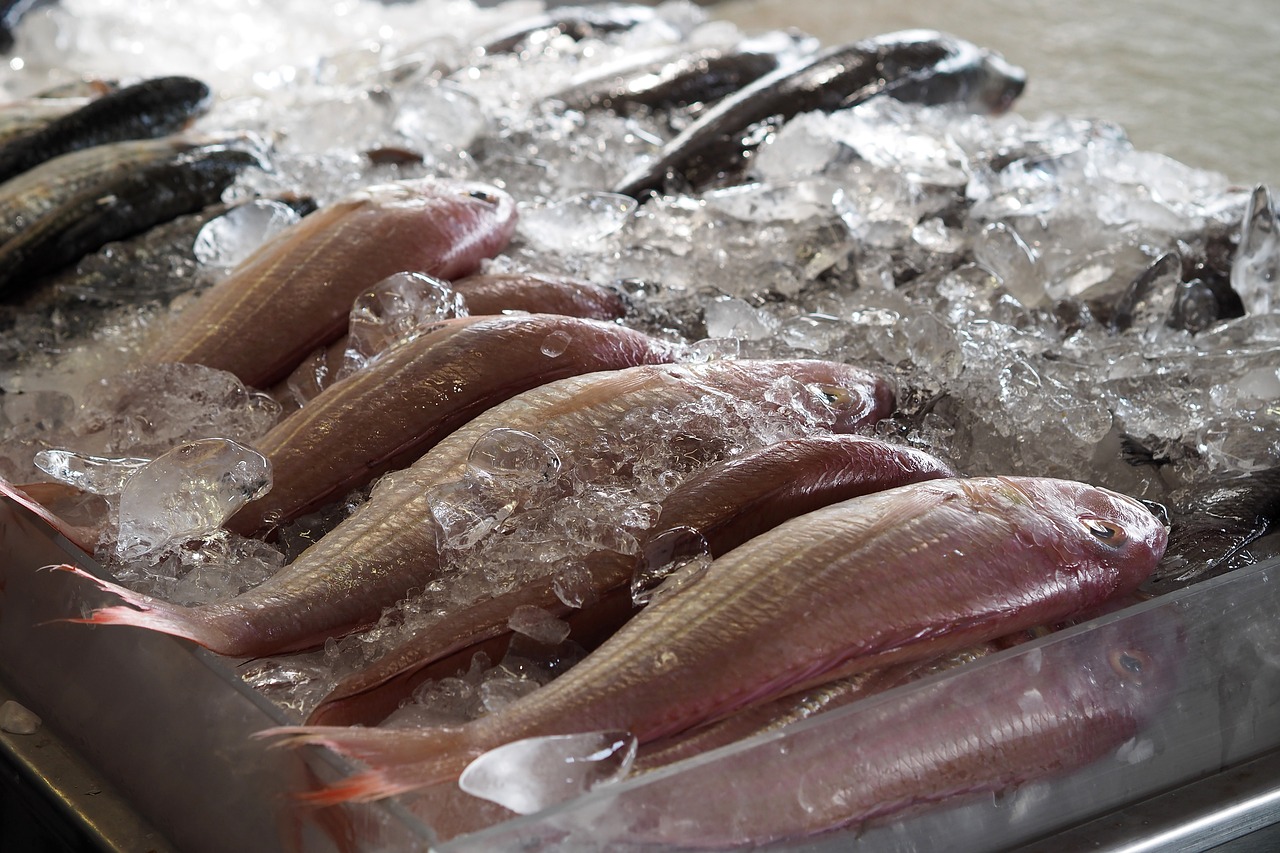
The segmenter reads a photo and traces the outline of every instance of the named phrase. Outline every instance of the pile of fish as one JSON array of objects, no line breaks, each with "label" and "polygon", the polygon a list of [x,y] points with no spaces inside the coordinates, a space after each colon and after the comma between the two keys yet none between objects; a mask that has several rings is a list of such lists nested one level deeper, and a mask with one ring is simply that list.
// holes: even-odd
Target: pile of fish
[{"label": "pile of fish", "polygon": [[[281,101],[284,131],[254,124],[252,104],[183,76],[44,93],[0,108],[0,277],[6,322],[3,418],[5,492],[45,516],[115,575],[59,567],[109,601],[70,621],[162,631],[247,662],[246,677],[298,718],[262,735],[292,745],[319,744],[367,764],[366,771],[300,797],[320,805],[405,795],[443,837],[543,808],[629,774],[646,773],[1271,555],[1278,414],[1260,403],[1276,386],[1269,272],[1277,261],[1270,198],[1132,151],[1116,129],[1074,121],[1032,124],[1007,113],[1024,87],[1023,72],[991,52],[945,34],[911,30],[826,49],[793,32],[748,39],[678,4],[579,8],[500,22],[477,8],[458,27],[465,48],[394,43],[297,84],[317,100]],[[1161,644],[1114,626],[998,686],[973,681],[971,698],[911,692],[848,743],[815,745],[803,780],[763,770],[752,807],[715,816],[716,799],[657,798],[627,828],[637,842],[724,846],[810,835],[974,791],[996,791],[1104,758],[1137,733],[1175,691],[1176,629]],[[305,141],[317,105],[390,115],[392,132]],[[1151,363],[1195,357],[1231,373],[1206,390]],[[409,132],[417,100],[450,118],[462,141]]]}]

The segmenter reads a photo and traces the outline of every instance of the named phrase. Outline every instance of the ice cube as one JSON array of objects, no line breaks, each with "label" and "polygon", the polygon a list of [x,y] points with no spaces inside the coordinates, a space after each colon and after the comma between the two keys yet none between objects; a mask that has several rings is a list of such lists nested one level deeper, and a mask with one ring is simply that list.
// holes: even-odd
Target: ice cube
[{"label": "ice cube", "polygon": [[513,428],[495,428],[482,435],[474,444],[468,457],[468,469],[507,486],[544,483],[554,478],[561,467],[561,459],[553,447],[533,434]]},{"label": "ice cube", "polygon": [[12,734],[26,735],[33,734],[39,730],[42,722],[40,717],[16,701],[7,699],[0,707],[0,730]]},{"label": "ice cube", "polygon": [[684,588],[703,575],[711,563],[708,542],[700,532],[692,528],[682,526],[663,531],[648,540],[631,581],[632,602],[638,607],[650,605]]},{"label": "ice cube", "polygon": [[544,247],[572,251],[602,250],[606,247],[605,238],[621,229],[638,205],[637,200],[619,194],[603,192],[585,192],[559,202],[522,208],[519,226],[522,233]]},{"label": "ice cube", "polygon": [[209,221],[197,234],[193,248],[196,259],[205,266],[226,269],[238,265],[263,244],[300,219],[299,213],[287,205],[268,199],[256,199],[236,206],[223,215]]},{"label": "ice cube", "polygon": [[394,274],[377,283],[354,301],[348,324],[348,344],[343,366],[338,372],[340,377],[355,371],[386,350],[423,334],[439,321],[468,315],[463,299],[448,282],[424,273],[407,271]]},{"label": "ice cube", "polygon": [[134,560],[160,551],[168,546],[214,533],[227,518],[249,501],[266,493],[271,484],[270,463],[263,455],[230,439],[213,438],[195,441],[180,445],[138,469],[125,485],[120,498],[120,529],[115,553],[123,560]]},{"label": "ice cube", "polygon": [[63,449],[39,451],[34,458],[36,466],[57,480],[94,494],[109,495],[119,494],[127,482],[137,470],[150,462],[149,458],[133,457],[109,458],[86,455]]},{"label": "ice cube", "polygon": [[754,308],[744,300],[732,297],[720,297],[706,305],[704,316],[708,336],[712,338],[738,338],[746,340],[765,340],[772,336],[778,325],[777,320],[765,311]]},{"label": "ice cube", "polygon": [[1280,301],[1280,295],[1276,292],[1280,279],[1280,236],[1277,232],[1276,214],[1268,189],[1260,184],[1253,192],[1241,228],[1241,237],[1230,275],[1232,288],[1241,299],[1247,314],[1268,314]]},{"label": "ice cube", "polygon": [[634,760],[637,744],[635,737],[625,732],[607,731],[527,738],[509,743],[486,752],[468,765],[459,778],[459,786],[469,794],[501,805],[519,814],[531,814],[604,785],[619,781],[627,775]]},{"label": "ice cube", "polygon": [[546,645],[555,645],[561,643],[568,637],[570,630],[569,624],[540,608],[528,605],[519,605],[508,619],[508,626],[513,631]]}]

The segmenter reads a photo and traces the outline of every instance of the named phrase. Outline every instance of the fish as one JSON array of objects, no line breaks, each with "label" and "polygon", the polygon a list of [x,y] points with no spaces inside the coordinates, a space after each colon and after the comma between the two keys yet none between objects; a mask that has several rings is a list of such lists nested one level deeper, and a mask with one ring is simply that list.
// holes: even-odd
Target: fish
[{"label": "fish", "polygon": [[697,581],[642,612],[560,677],[503,708],[462,725],[403,730],[334,726],[285,726],[258,733],[288,745],[318,744],[367,764],[369,769],[300,797],[317,805],[378,799],[454,780],[468,764],[486,751],[523,738],[589,732],[629,732],[641,745],[677,734],[762,701],[865,670],[930,657],[1085,612],[1134,589],[1152,572],[1166,545],[1167,531],[1142,503],[1126,496],[1079,482],[1049,478],[997,476],[930,480],[855,498],[793,518],[715,560]]},{"label": "fish", "polygon": [[555,315],[537,315],[477,316],[441,321],[433,330],[392,348],[361,369],[328,387],[302,408],[287,417],[253,445],[272,463],[273,486],[265,496],[248,504],[227,522],[230,530],[255,536],[333,501],[388,471],[410,465],[439,440],[486,409],[521,392],[564,377],[638,365],[671,362],[681,353],[678,347],[616,324]]},{"label": "fish", "polygon": [[264,583],[230,600],[188,609],[135,593],[69,565],[60,568],[125,601],[71,621],[135,626],[186,638],[229,657],[254,657],[310,648],[374,622],[383,610],[436,578],[441,570],[429,490],[433,486],[461,479],[476,441],[497,428],[523,430],[537,435],[600,434],[612,429],[634,409],[671,406],[708,395],[728,399],[755,417],[795,418],[771,399],[772,380],[786,379],[812,386],[815,404],[822,403],[832,431],[852,431],[886,417],[893,405],[893,389],[885,379],[853,366],[815,360],[779,361],[728,360],[695,364],[647,365],[563,379],[529,390],[481,414],[445,438],[410,467],[384,477],[363,506]]},{"label": "fish", "polygon": [[151,139],[173,134],[182,130],[212,105],[212,92],[206,84],[192,77],[171,76],[149,79],[104,95],[30,133],[10,140],[0,150],[0,184],[54,157],[97,145],[134,139]]},{"label": "fish", "polygon": [[449,280],[475,272],[481,260],[502,251],[515,230],[516,202],[505,192],[481,183],[426,178],[375,185],[352,194],[308,216],[271,239],[174,318],[140,354],[140,363],[191,362],[229,371],[251,387],[267,388],[283,379],[315,349],[333,342],[345,332],[353,301],[366,289],[396,272],[418,271]]},{"label": "fish", "polygon": [[998,112],[1008,108],[1025,86],[1025,73],[994,53],[963,40],[932,31],[911,31],[886,35],[824,50],[806,62],[782,66],[718,102],[661,149],[654,161],[640,165],[622,179],[612,191],[639,199],[662,188],[676,175],[696,188],[714,181],[717,175],[736,173],[755,145],[744,141],[753,126],[765,121],[781,123],[803,112],[819,110],[826,112],[844,109],[881,95],[928,104],[958,102],[983,111]]},{"label": "fish", "polygon": [[481,37],[479,51],[486,55],[520,53],[534,43],[543,43],[563,34],[576,41],[631,29],[640,24],[653,20],[655,15],[652,9],[641,6],[611,6],[596,8],[579,6],[556,10],[522,20]]},{"label": "fish", "polygon": [[[625,116],[642,109],[663,110],[715,102],[778,68],[789,54],[780,50],[755,49],[750,46],[736,49],[709,47],[672,57],[664,56],[621,71],[610,69],[576,81],[548,98],[560,103],[564,109],[581,111],[606,110]],[[790,51],[798,50],[794,40],[790,40]]]},{"label": "fish", "polygon": [[[1004,792],[1026,782],[1058,776],[1110,757],[1126,762],[1121,750],[1171,704],[1179,681],[1180,654],[1185,648],[1180,627],[1161,613],[1157,618],[1136,616],[1098,625],[1088,632],[1050,637],[1036,649],[1002,659],[989,655],[950,677],[832,713],[846,715],[803,730],[795,730],[783,741],[697,765],[613,802],[610,822],[629,843],[704,849],[737,848],[806,837],[879,819],[881,823],[957,796]],[[724,779],[740,780],[726,789]]]},{"label": "fish", "polygon": [[792,438],[709,466],[680,484],[662,500],[658,518],[639,544],[638,553],[597,552],[584,560],[591,584],[584,613],[574,614],[555,593],[551,574],[530,578],[512,591],[485,599],[433,620],[373,664],[344,679],[311,711],[308,724],[375,723],[396,709],[418,684],[435,673],[460,664],[465,668],[480,644],[510,640],[509,617],[519,607],[536,607],[555,615],[569,617],[579,635],[609,636],[636,611],[631,602],[633,578],[648,566],[656,568],[671,562],[673,548],[719,556],[788,519],[830,503],[922,480],[953,476],[953,470],[941,460],[920,451],[853,433]]},{"label": "fish", "polygon": [[48,124],[55,119],[68,114],[86,105],[92,100],[88,97],[41,98],[32,97],[0,104],[0,146],[15,138],[26,135]]},{"label": "fish", "polygon": [[138,234],[154,226],[214,204],[245,168],[264,166],[256,152],[233,145],[207,145],[132,171],[112,170],[110,183],[100,181],[67,199],[0,247],[0,293],[24,288],[40,276],[62,269],[110,242]]},{"label": "fish", "polygon": [[0,246],[13,239],[54,210],[96,187],[108,187],[130,173],[176,160],[209,147],[237,146],[257,151],[257,140],[243,134],[187,134],[152,140],[136,140],[100,145],[56,157],[0,185]]},{"label": "fish", "polygon": [[1250,472],[1225,474],[1188,487],[1171,496],[1168,505],[1171,523],[1168,547],[1163,560],[1142,590],[1149,595],[1163,594],[1222,574],[1252,562],[1246,550],[1251,543],[1274,531],[1280,521],[1280,466]]},{"label": "fish", "polygon": [[574,278],[530,273],[480,273],[452,281],[453,290],[461,296],[470,314],[495,314],[507,311],[521,311],[607,320],[619,319],[626,315],[627,305],[622,294],[617,290]]}]

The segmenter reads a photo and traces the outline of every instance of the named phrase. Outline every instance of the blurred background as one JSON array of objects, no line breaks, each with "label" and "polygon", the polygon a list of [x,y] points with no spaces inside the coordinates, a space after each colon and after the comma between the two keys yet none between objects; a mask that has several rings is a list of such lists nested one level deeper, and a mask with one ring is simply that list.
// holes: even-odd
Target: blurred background
[{"label": "blurred background", "polygon": [[1280,4],[1272,0],[1071,0],[982,0],[976,3],[935,0],[729,0],[706,4],[712,13],[750,30],[796,27],[833,45],[898,29],[927,28],[944,30],[996,50],[1028,71],[1028,88],[1015,109],[1030,118],[1049,113],[1113,121],[1125,129],[1137,148],[1161,152],[1196,167],[1217,170],[1239,183],[1280,185]]}]

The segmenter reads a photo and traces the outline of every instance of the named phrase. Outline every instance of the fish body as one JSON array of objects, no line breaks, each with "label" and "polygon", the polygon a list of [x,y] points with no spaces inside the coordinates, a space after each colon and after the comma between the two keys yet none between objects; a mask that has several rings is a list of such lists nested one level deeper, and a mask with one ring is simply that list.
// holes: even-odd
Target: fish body
[{"label": "fish body", "polygon": [[138,234],[152,227],[216,203],[244,168],[263,165],[254,152],[235,146],[208,145],[133,171],[112,170],[110,182],[98,182],[64,201],[0,247],[0,291],[21,288],[39,276],[66,267],[108,243]]},{"label": "fish body", "polygon": [[438,441],[485,410],[524,391],[567,376],[675,360],[678,348],[619,325],[562,316],[540,315],[476,316],[443,321],[432,331],[390,349],[361,370],[333,384],[258,440],[254,447],[272,463],[273,485],[269,494],[249,504],[229,521],[230,529],[254,534],[318,508],[386,472],[410,465]]},{"label": "fish body", "polygon": [[338,339],[345,331],[353,302],[363,291],[394,273],[414,270],[450,280],[473,272],[481,260],[503,249],[515,229],[515,203],[508,194],[487,185],[428,178],[373,186],[318,210],[266,243],[181,313],[142,354],[143,363],[192,362],[232,372],[251,387],[265,388],[284,378],[315,349]]},{"label": "fish body", "polygon": [[[893,401],[892,389],[881,379],[852,366],[820,361],[741,361],[680,365],[648,365],[563,379],[525,392],[485,412],[445,438],[410,467],[383,479],[364,506],[264,583],[227,601],[196,608],[183,608],[137,594],[71,567],[64,567],[131,603],[98,610],[82,621],[94,624],[130,624],[184,637],[230,656],[259,656],[308,648],[377,620],[383,609],[435,579],[441,569],[430,495],[430,487],[461,480],[476,442],[496,428],[522,430],[536,435],[593,436],[613,432],[632,410],[646,408],[663,409],[709,395],[731,400],[746,418],[793,418],[770,395],[774,379],[813,385],[815,397],[839,397],[825,411],[829,430],[850,431],[889,415]],[[704,431],[724,429],[718,423],[705,426]]]},{"label": "fish body", "polygon": [[132,139],[151,139],[179,132],[210,106],[211,92],[206,84],[191,77],[173,76],[149,79],[104,95],[28,134],[14,138],[0,148],[0,184],[51,158],[89,147]]},{"label": "fish body", "polygon": [[716,104],[662,149],[655,161],[629,173],[613,191],[635,197],[660,189],[673,175],[682,177],[695,187],[709,183],[719,174],[734,173],[739,169],[750,146],[743,142],[752,127],[764,121],[785,121],[803,112],[841,110],[881,95],[930,104],[957,101],[988,111],[1002,111],[1020,94],[1026,76],[994,54],[962,40],[929,31],[907,31],[831,48],[802,63],[783,66]]},{"label": "fish body", "polygon": [[508,311],[524,311],[532,313],[555,314],[603,320],[619,319],[626,314],[626,302],[618,291],[588,282],[570,278],[526,273],[483,273],[465,277],[452,282],[453,290],[461,296],[470,314],[496,314]]},{"label": "fish body", "polygon": [[518,53],[536,42],[545,42],[562,34],[576,41],[607,34],[625,31],[654,18],[654,10],[640,6],[615,6],[596,8],[580,6],[550,12],[523,20],[483,37],[480,51],[486,55]]},{"label": "fish body", "polygon": [[52,121],[68,114],[88,104],[92,98],[82,96],[59,98],[28,98],[0,104],[0,146],[18,137],[26,135],[47,125]]},{"label": "fish body", "polygon": [[297,743],[319,743],[368,763],[371,769],[310,796],[315,802],[374,799],[450,780],[482,752],[522,738],[599,731],[628,731],[642,744],[679,733],[763,701],[861,671],[959,649],[1084,612],[1137,587],[1152,571],[1166,546],[1166,530],[1143,504],[1118,494],[1076,482],[1041,478],[994,477],[931,480],[856,498],[791,519],[713,562],[701,579],[635,616],[615,635],[557,679],[498,711],[461,726],[406,731],[319,726],[270,730]]},{"label": "fish body", "polygon": [[707,467],[678,486],[662,500],[659,517],[641,541],[637,555],[598,551],[584,560],[591,587],[583,613],[575,614],[556,596],[552,574],[530,578],[512,591],[478,601],[434,620],[375,663],[341,681],[308,717],[311,724],[375,723],[390,713],[431,673],[456,662],[465,667],[479,644],[510,636],[509,617],[519,607],[534,607],[569,618],[579,632],[609,636],[636,611],[630,603],[632,580],[648,558],[662,566],[667,560],[653,553],[666,547],[667,533],[678,533],[680,541],[701,540],[710,556],[718,557],[787,519],[838,501],[915,482],[953,475],[949,466],[922,452],[856,434],[814,435],[783,441]]}]

